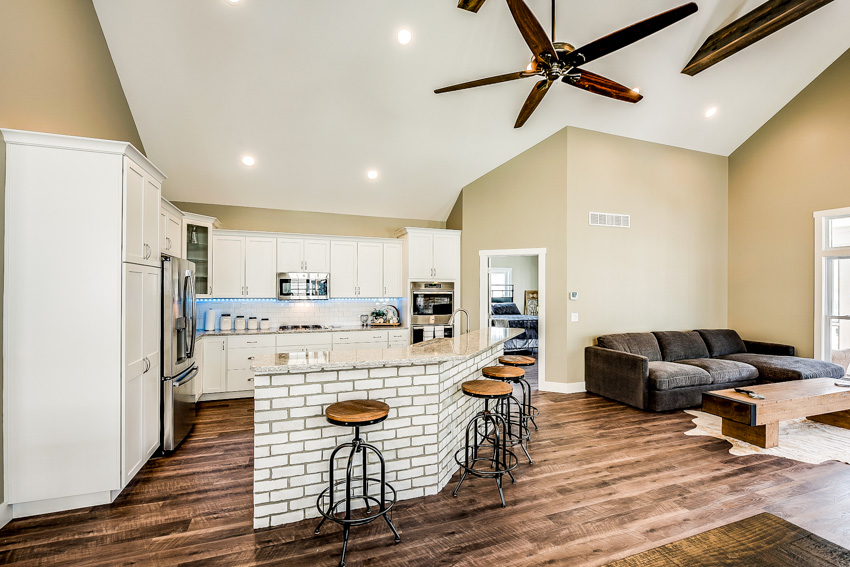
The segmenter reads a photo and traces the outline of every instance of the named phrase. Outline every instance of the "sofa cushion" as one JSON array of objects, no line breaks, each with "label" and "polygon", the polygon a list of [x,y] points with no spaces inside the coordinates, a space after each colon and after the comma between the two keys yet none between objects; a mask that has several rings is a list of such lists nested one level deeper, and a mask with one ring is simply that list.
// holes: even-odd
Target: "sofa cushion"
[{"label": "sofa cushion", "polygon": [[703,385],[708,385],[712,383],[710,374],[702,369],[695,366],[661,361],[652,361],[648,363],[649,371],[649,384],[652,389],[659,390],[668,390]]},{"label": "sofa cushion", "polygon": [[834,378],[842,378],[846,372],[842,366],[828,362],[818,360],[789,356],[765,355],[749,353],[739,353],[720,357],[723,359],[746,363],[756,367],[762,379],[775,382],[823,377]]},{"label": "sofa cushion", "polygon": [[747,352],[744,342],[735,330],[727,329],[699,329],[695,331],[699,333],[707,347],[710,357],[716,357]]},{"label": "sofa cushion", "polygon": [[612,334],[599,336],[597,340],[598,346],[605,348],[611,349],[647,357],[649,361],[660,361],[662,358],[658,343],[655,337],[652,333],[624,333],[620,334]]},{"label": "sofa cushion", "polygon": [[710,375],[714,384],[723,384],[745,380],[751,380],[756,379],[759,375],[758,370],[752,365],[730,360],[707,358],[698,358],[700,359],[680,360],[676,362],[682,364],[691,365],[707,371]]},{"label": "sofa cushion", "polygon": [[693,331],[688,332],[676,331],[670,331],[666,332],[653,332],[658,342],[662,356],[662,360],[667,361],[675,361],[686,359],[707,358],[709,354],[705,344],[699,334]]}]

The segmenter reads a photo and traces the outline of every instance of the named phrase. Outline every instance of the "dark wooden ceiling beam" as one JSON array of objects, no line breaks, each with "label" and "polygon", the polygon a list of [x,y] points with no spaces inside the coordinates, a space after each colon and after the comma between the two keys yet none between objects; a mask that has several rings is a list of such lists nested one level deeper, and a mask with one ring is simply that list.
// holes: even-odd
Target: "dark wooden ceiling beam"
[{"label": "dark wooden ceiling beam", "polygon": [[760,6],[711,35],[704,43],[681,73],[693,76],[814,11],[833,1],[831,0],[769,0]]},{"label": "dark wooden ceiling beam", "polygon": [[459,0],[458,4],[458,8],[469,11],[478,13],[477,12],[486,0]]}]

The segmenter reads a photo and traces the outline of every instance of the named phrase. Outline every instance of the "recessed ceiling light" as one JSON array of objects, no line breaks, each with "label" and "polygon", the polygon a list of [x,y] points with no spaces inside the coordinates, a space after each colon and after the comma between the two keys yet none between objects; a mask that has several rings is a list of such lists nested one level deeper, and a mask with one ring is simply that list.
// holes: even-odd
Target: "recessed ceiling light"
[{"label": "recessed ceiling light", "polygon": [[238,5],[240,2],[240,0],[225,0],[226,2],[227,3],[231,5]]},{"label": "recessed ceiling light", "polygon": [[245,155],[247,156],[243,156],[241,160],[244,165],[249,166],[249,167],[254,165],[255,163],[255,159],[251,156]]},{"label": "recessed ceiling light", "polygon": [[718,109],[715,107],[711,107],[704,113],[705,118],[710,118],[716,114]]},{"label": "recessed ceiling light", "polygon": [[378,178],[378,171],[374,170],[370,170],[367,172],[367,176],[370,180],[374,180]]},{"label": "recessed ceiling light", "polygon": [[406,29],[403,29],[398,32],[397,38],[399,43],[403,45],[409,44],[412,38],[412,35],[410,31]]}]

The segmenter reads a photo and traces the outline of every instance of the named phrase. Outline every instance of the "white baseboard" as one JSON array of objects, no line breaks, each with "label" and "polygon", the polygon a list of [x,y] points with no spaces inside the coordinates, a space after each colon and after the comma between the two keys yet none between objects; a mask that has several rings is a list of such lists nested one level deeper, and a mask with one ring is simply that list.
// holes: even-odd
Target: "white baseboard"
[{"label": "white baseboard", "polygon": [[20,518],[43,514],[89,507],[112,503],[112,499],[110,491],[67,497],[56,498],[30,502],[18,503],[10,505],[11,511],[13,518]]},{"label": "white baseboard", "polygon": [[0,504],[0,528],[4,527],[13,518],[11,506],[4,502]]},{"label": "white baseboard", "polygon": [[585,382],[566,383],[552,382],[548,381],[544,383],[538,384],[538,388],[540,391],[565,394],[586,392]]},{"label": "white baseboard", "polygon": [[252,389],[248,391],[239,391],[215,393],[203,393],[198,401],[202,402],[207,401],[213,401],[235,399],[254,398],[254,393]]}]

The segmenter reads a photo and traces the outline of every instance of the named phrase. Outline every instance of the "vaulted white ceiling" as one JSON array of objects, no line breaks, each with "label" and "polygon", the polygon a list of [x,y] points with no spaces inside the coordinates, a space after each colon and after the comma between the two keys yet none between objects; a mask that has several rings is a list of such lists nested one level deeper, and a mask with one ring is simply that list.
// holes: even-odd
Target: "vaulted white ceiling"
[{"label": "vaulted white ceiling", "polygon": [[[834,2],[693,78],[679,73],[708,35],[762,2],[737,0],[700,0],[698,13],[642,41],[587,65],[587,69],[641,90],[644,100],[635,105],[614,101],[557,83],[525,126],[515,130],[512,124],[535,80],[526,79],[437,96],[434,88],[523,69],[531,57],[503,0],[488,0],[477,15],[457,9],[455,0],[242,0],[236,7],[222,0],[93,0],[147,155],[169,176],[163,191],[170,200],[444,221],[462,187],[568,125],[722,155],[731,153],[850,46],[850,1]],[[558,0],[556,40],[579,45],[686,2],[681,0]],[[550,0],[526,0],[548,32],[551,26]],[[402,47],[395,38],[401,28],[412,30],[413,42]],[[257,158],[253,169],[239,163],[246,153]],[[709,121],[702,114],[713,105],[720,111]],[[381,172],[376,182],[365,177],[369,168]]]}]

